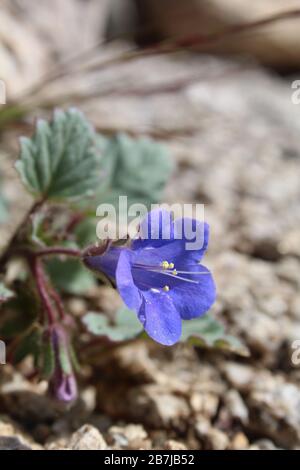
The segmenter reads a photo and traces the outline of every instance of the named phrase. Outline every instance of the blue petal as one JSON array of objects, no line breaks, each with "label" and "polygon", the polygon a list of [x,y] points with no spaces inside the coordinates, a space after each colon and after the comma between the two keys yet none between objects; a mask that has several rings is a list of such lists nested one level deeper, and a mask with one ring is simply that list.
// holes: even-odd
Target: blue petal
[{"label": "blue petal", "polygon": [[84,261],[91,269],[101,272],[105,274],[114,280],[115,276],[116,270],[120,255],[122,251],[126,250],[126,248],[112,247],[102,255],[96,256],[91,255],[86,257]]},{"label": "blue petal", "polygon": [[[135,240],[132,244],[132,248],[136,253],[140,263],[159,266],[161,262],[166,260],[175,264],[176,269],[184,269],[192,264],[198,264],[203,257],[207,248],[209,239],[209,224],[193,219],[177,219],[173,224],[171,228],[171,239],[151,240]],[[189,249],[194,247],[197,249]]]},{"label": "blue petal", "polygon": [[181,242],[184,247],[183,249],[185,253],[185,260],[178,268],[182,268],[184,264],[188,264],[192,262],[199,262],[203,257],[206,251],[208,246],[209,236],[209,226],[207,223],[194,219],[185,218],[181,219],[174,220],[174,237],[177,241],[173,244]]},{"label": "blue petal", "polygon": [[179,341],[181,334],[181,318],[172,301],[166,292],[159,292],[155,293],[150,290],[143,295],[143,301],[138,316],[143,325],[146,332],[151,338],[161,344],[169,346],[174,344]]},{"label": "blue petal", "polygon": [[142,221],[140,225],[139,237],[132,241],[132,247],[134,250],[144,248],[148,246],[158,247],[168,242],[173,239],[173,226],[172,213],[168,211],[159,208],[148,213]]},{"label": "blue petal", "polygon": [[204,313],[208,311],[215,301],[216,297],[216,290],[214,281],[212,276],[208,269],[202,265],[198,265],[196,269],[194,265],[193,270],[199,270],[199,272],[203,272],[207,274],[191,275],[184,275],[191,280],[200,282],[198,284],[191,282],[183,282],[175,284],[170,283],[170,290],[167,294],[170,296],[182,319],[187,320],[203,315]]},{"label": "blue petal", "polygon": [[[142,291],[136,286],[132,276],[132,260],[134,256],[132,252],[123,250],[119,257],[119,261],[116,272],[116,279],[118,290],[123,300],[128,307],[138,312],[138,316],[146,331],[151,338],[160,343],[166,345],[171,345],[175,343],[179,340],[181,333],[181,319],[169,296],[164,291],[154,292],[150,290]],[[144,280],[143,271],[140,279]]]},{"label": "blue petal", "polygon": [[134,254],[130,251],[124,249],[121,253],[119,257],[119,262],[116,271],[116,282],[118,290],[125,304],[131,309],[138,311],[140,307],[142,302],[142,298],[140,293],[134,282],[132,275],[132,268],[131,261]]},{"label": "blue petal", "polygon": [[[186,250],[186,240],[174,240],[158,247],[147,246],[141,249],[135,250],[134,264],[136,264],[155,268],[159,268],[163,261],[173,262],[176,270],[191,271],[197,270],[199,266],[199,262],[203,256],[208,244],[208,239],[209,227],[205,223],[201,229],[205,228],[204,232],[205,236],[202,248],[197,250]],[[153,278],[152,272],[149,277]],[[136,270],[135,274],[139,274]]]}]

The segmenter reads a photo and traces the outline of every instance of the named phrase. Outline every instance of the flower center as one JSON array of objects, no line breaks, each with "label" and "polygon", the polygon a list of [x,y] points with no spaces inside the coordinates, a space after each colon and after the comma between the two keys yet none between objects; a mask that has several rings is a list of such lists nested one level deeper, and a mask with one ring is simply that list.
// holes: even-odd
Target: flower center
[{"label": "flower center", "polygon": [[[134,263],[133,268],[137,271],[139,284],[144,287],[152,290],[158,293],[162,291],[168,292],[175,286],[181,283],[189,283],[198,284],[201,282],[193,277],[200,275],[209,274],[208,272],[193,271],[186,270],[188,271],[179,270],[175,269],[175,263],[165,260],[156,265],[140,263]],[[171,281],[167,284],[167,278]]]},{"label": "flower center", "polygon": [[174,263],[169,263],[169,262],[165,260],[164,262],[163,260],[160,264],[161,267],[166,270],[171,269],[175,268],[174,267]]}]

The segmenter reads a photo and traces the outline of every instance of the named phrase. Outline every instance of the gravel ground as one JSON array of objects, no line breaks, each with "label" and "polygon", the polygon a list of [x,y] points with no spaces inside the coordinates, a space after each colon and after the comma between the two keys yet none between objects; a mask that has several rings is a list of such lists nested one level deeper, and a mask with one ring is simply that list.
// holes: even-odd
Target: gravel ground
[{"label": "gravel ground", "polygon": [[[157,136],[168,145],[176,163],[176,169],[167,189],[166,200],[170,202],[205,202],[206,217],[211,226],[211,239],[206,265],[211,268],[216,278],[219,297],[212,311],[224,324],[228,332],[240,338],[250,350],[250,358],[245,358],[208,351],[195,351],[181,345],[171,348],[163,348],[147,342],[137,342],[117,350],[108,361],[96,361],[89,386],[83,388],[80,401],[67,410],[46,397],[44,383],[31,383],[20,374],[28,367],[24,363],[21,370],[13,370],[9,365],[0,367],[0,448],[93,449],[253,449],[300,448],[300,372],[291,360],[293,340],[300,339],[300,185],[300,107],[291,104],[290,83],[257,67],[205,57],[196,59],[186,55],[175,60],[163,57],[146,59],[119,66],[119,72],[111,72],[110,88],[114,86],[113,80],[126,88],[132,75],[143,90],[139,95],[103,98],[85,102],[83,108],[99,129],[126,130],[134,134],[144,133]],[[113,291],[100,287],[92,296],[103,310],[108,310],[117,298]],[[67,299],[70,310],[77,315],[84,313],[91,299],[75,297]],[[11,152],[14,130],[2,137],[2,148]],[[171,80],[183,80],[178,90],[165,89]],[[13,178],[6,179],[6,192],[13,195]],[[193,74],[197,77],[192,83],[184,84],[187,76]],[[110,77],[108,72],[103,78],[104,88]]]}]

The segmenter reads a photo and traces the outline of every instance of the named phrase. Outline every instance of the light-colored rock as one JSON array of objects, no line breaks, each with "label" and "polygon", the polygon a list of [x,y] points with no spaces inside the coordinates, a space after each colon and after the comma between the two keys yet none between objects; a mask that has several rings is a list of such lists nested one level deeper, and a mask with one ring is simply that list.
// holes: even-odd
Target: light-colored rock
[{"label": "light-colored rock", "polygon": [[202,439],[206,436],[209,431],[211,427],[210,421],[206,418],[202,417],[198,417],[198,418],[194,426],[196,435],[201,439]]},{"label": "light-colored rock", "polygon": [[33,450],[28,446],[23,444],[19,438],[14,436],[0,436],[0,450]]},{"label": "light-colored rock", "polygon": [[275,445],[271,440],[267,439],[260,439],[252,444],[249,448],[249,450],[279,450],[280,448]]},{"label": "light-colored rock", "polygon": [[222,370],[230,384],[238,390],[243,391],[248,391],[255,377],[255,370],[249,366],[245,365],[238,364],[233,362],[224,362],[221,366]]},{"label": "light-colored rock", "polygon": [[77,431],[73,434],[69,441],[68,446],[71,450],[103,450],[107,449],[107,445],[101,433],[94,427],[90,425],[84,425]]},{"label": "light-colored rock", "polygon": [[186,445],[182,443],[175,440],[171,440],[171,439],[167,441],[166,441],[164,445],[164,449],[167,450],[173,451],[178,450],[187,450],[187,449]]},{"label": "light-colored rock", "polygon": [[215,415],[219,404],[219,397],[211,393],[203,393],[193,393],[190,398],[190,402],[192,410],[196,413],[198,413],[211,418]]},{"label": "light-colored rock", "polygon": [[280,374],[273,374],[269,371],[263,369],[257,370],[248,366],[243,366],[232,363],[222,364],[222,369],[230,383],[240,391],[243,396],[244,400],[249,412],[249,423],[246,425],[256,432],[263,432],[278,444],[284,447],[296,446],[300,444],[300,424],[298,411],[300,408],[300,388],[299,384],[292,383],[286,380],[284,376]]},{"label": "light-colored rock", "polygon": [[249,441],[247,437],[244,433],[240,432],[236,433],[238,434],[235,434],[230,443],[230,444],[229,448],[233,450],[244,450],[248,448],[249,446]]},{"label": "light-colored rock", "polygon": [[236,390],[232,389],[226,393],[225,398],[225,405],[231,417],[238,420],[242,423],[245,424],[248,422],[249,416],[248,410],[245,403],[240,395]]},{"label": "light-colored rock", "polygon": [[227,448],[229,444],[229,439],[225,433],[218,429],[213,427],[209,421],[204,418],[199,418],[195,424],[195,432],[197,436],[206,448],[214,450],[223,450]]},{"label": "light-colored rock", "polygon": [[148,435],[142,425],[133,424],[129,424],[125,426],[113,426],[109,429],[108,433],[114,444],[122,448],[139,448],[143,447],[144,441],[147,439]]},{"label": "light-colored rock", "polygon": [[208,432],[206,436],[206,439],[209,447],[213,450],[224,450],[228,447],[229,443],[229,439],[227,435],[223,432],[217,429],[213,428],[211,428]]},{"label": "light-colored rock", "polygon": [[15,423],[8,418],[4,417],[0,421],[0,448],[3,450],[39,450],[43,448],[33,440],[31,436],[30,436]]},{"label": "light-colored rock", "polygon": [[59,438],[61,439],[56,439],[51,442],[46,444],[45,446],[46,450],[71,450],[71,449],[67,444],[67,439],[65,438]]},{"label": "light-colored rock", "polygon": [[128,400],[128,406],[131,410],[131,416],[140,419],[148,425],[155,428],[166,427],[179,427],[183,425],[190,413],[189,408],[185,400],[181,397],[170,394],[162,387],[155,385],[147,385],[134,389],[129,393]]},{"label": "light-colored rock", "polygon": [[250,424],[253,429],[259,430],[264,429],[264,433],[277,443],[284,447],[289,446],[300,446],[300,387],[294,384],[286,382],[283,377],[276,375],[273,376],[269,373],[263,372],[255,378],[256,380],[252,387],[247,400],[248,407],[250,408],[251,420]]}]

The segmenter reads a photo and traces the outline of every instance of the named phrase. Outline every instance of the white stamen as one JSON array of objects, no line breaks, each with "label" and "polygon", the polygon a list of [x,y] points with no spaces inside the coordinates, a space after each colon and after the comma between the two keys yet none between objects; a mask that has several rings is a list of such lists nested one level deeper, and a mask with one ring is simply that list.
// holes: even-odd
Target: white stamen
[{"label": "white stamen", "polygon": [[172,277],[173,278],[192,283],[197,284],[199,284],[199,281],[198,281],[177,275],[180,274],[184,274],[201,275],[205,275],[210,274],[209,272],[205,272],[205,271],[202,272],[184,271],[171,270],[167,269],[161,267],[163,266],[146,265],[138,264],[134,264],[135,269],[143,269],[149,272],[157,273]]},{"label": "white stamen", "polygon": [[151,288],[151,290],[150,288],[151,292],[156,293],[160,293],[160,290],[155,288]]},{"label": "white stamen", "polygon": [[206,271],[202,272],[198,272],[186,271],[176,271],[180,274],[188,274],[199,275],[210,274],[210,273]]}]

